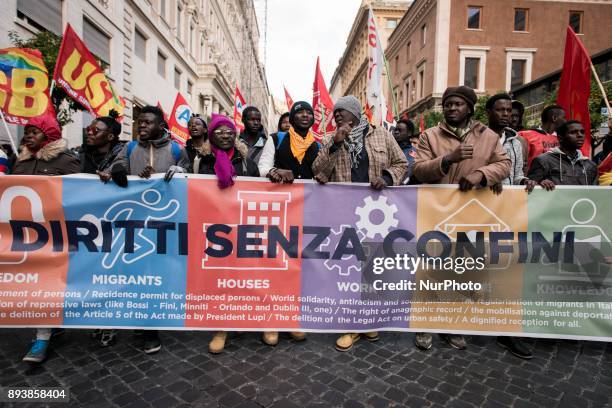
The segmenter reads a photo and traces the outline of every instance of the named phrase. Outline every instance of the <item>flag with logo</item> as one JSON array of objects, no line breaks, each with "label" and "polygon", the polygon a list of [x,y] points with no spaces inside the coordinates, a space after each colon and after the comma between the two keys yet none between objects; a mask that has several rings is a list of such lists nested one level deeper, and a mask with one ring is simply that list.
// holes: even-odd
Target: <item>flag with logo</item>
[{"label": "flag with logo", "polygon": [[188,123],[193,111],[183,96],[178,91],[175,101],[174,106],[168,121],[168,126],[172,139],[183,146],[189,138]]},{"label": "flag with logo", "polygon": [[581,151],[585,156],[590,157],[591,147],[590,116],[588,102],[590,94],[590,66],[591,64],[590,57],[584,46],[569,25],[567,28],[565,49],[564,54],[564,60],[557,99],[557,104],[565,110],[567,119],[572,119],[580,121],[583,125],[585,130],[585,141]]},{"label": "flag with logo", "polygon": [[30,119],[43,115],[52,115],[55,119],[55,111],[50,99],[48,72],[44,64],[40,51],[22,48],[0,49],[0,108],[6,121],[10,123],[25,126]]},{"label": "flag with logo", "polygon": [[290,111],[294,103],[292,98],[285,87],[284,86],[285,99],[286,97],[287,110]]},{"label": "flag with logo", "polygon": [[313,101],[312,105],[314,110],[314,117],[315,121],[312,127],[313,134],[316,140],[320,141],[326,134],[335,132],[335,123],[333,119],[333,102],[326,87],[324,79],[320,69],[319,58],[317,58],[314,83],[313,86]]},{"label": "flag with logo", "polygon": [[235,90],[234,105],[234,109],[233,116],[234,122],[239,132],[241,132],[244,130],[244,126],[242,118],[242,112],[246,106],[246,102],[241,94],[236,83]]},{"label": "flag with logo", "polygon": [[109,80],[95,58],[80,38],[68,23],[64,34],[57,59],[53,78],[57,85],[63,88],[69,96],[95,116],[108,116],[113,109],[118,112],[120,117],[124,115],[125,101],[115,91]]},{"label": "flag with logo", "polygon": [[387,111],[388,109],[383,92],[382,81],[382,76],[385,65],[383,52],[380,37],[377,30],[372,9],[370,7],[368,18],[368,31],[367,35],[368,55],[367,80],[366,87],[367,102],[372,113],[372,123],[377,126],[382,126],[387,119]]}]

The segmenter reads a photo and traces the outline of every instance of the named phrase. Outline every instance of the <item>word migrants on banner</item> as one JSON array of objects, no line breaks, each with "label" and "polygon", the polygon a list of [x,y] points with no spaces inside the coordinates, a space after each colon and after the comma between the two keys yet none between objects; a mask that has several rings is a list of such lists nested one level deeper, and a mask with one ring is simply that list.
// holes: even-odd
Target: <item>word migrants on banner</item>
[{"label": "word migrants on banner", "polygon": [[553,192],[537,190],[529,196],[521,189],[508,188],[498,197],[481,190],[463,194],[453,187],[416,187],[390,188],[381,193],[362,185],[320,185],[308,182],[285,185],[241,179],[230,189],[218,190],[214,177],[188,175],[166,183],[157,175],[151,180],[134,180],[126,191],[111,184],[102,189],[90,175],[60,178],[16,177],[0,179],[0,326],[142,327],[202,329],[338,331],[398,330],[454,332],[610,340],[612,325],[611,220],[610,189],[560,188]]}]

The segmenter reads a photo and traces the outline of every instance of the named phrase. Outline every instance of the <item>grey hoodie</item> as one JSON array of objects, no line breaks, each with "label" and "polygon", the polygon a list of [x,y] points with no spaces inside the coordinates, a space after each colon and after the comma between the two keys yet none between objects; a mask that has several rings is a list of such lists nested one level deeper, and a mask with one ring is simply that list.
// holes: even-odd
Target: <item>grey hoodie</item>
[{"label": "grey hoodie", "polygon": [[523,168],[524,168],[523,146],[519,139],[517,132],[510,128],[506,127],[503,131],[503,134],[500,140],[503,149],[511,160],[512,164],[510,168],[510,173],[508,177],[502,181],[502,184],[507,185],[520,185],[522,180],[526,179]]},{"label": "grey hoodie", "polygon": [[597,166],[578,150],[576,157],[572,159],[557,147],[536,157],[531,165],[528,177],[538,182],[540,182],[545,179],[551,180],[556,185],[597,185]]},{"label": "grey hoodie", "polygon": [[147,165],[151,165],[154,169],[153,173],[166,173],[170,166],[178,166],[184,169],[184,172],[190,172],[190,163],[189,158],[184,148],[180,147],[180,157],[177,161],[172,153],[171,140],[169,137],[163,137],[159,139],[148,141],[139,141],[131,152],[130,157],[128,157],[128,150],[129,142],[125,145],[112,164],[111,168],[118,164],[122,165],[127,171],[128,175],[138,175]]}]

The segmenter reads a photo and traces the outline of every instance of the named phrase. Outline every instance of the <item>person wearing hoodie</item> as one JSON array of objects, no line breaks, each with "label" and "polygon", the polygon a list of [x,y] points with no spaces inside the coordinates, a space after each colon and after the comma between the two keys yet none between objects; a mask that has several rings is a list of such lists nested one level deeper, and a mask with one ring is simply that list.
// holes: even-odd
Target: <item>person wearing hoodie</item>
[{"label": "person wearing hoodie", "polygon": [[[416,178],[423,183],[440,184],[458,184],[460,191],[468,191],[472,189],[489,187],[496,193],[500,192],[502,182],[509,177],[512,163],[501,144],[499,135],[481,123],[472,119],[477,96],[473,89],[466,86],[448,87],[443,94],[442,101],[444,120],[436,126],[425,130],[420,136],[413,173]],[[441,337],[454,349],[464,350],[467,346],[464,336],[457,334],[445,334]],[[415,345],[424,351],[432,347],[432,335],[428,333],[416,333]]]},{"label": "person wearing hoodie", "polygon": [[[13,175],[30,175],[61,176],[80,172],[80,165],[78,159],[69,152],[67,141],[61,138],[61,129],[56,119],[50,116],[42,116],[31,119],[25,127],[22,149],[12,170]],[[55,329],[47,328],[38,328],[36,332],[36,337],[27,353],[23,358],[23,362],[40,363],[46,359],[50,341]]]},{"label": "person wearing hoodie", "polygon": [[533,160],[539,155],[559,146],[559,141],[555,132],[558,126],[565,122],[565,112],[562,107],[555,105],[551,105],[544,108],[541,114],[541,119],[542,127],[538,128],[520,131],[519,135],[527,141],[528,156],[527,157],[527,165],[529,169]]},{"label": "person wearing hoodie", "polygon": [[208,130],[206,122],[203,117],[198,114],[193,114],[190,119],[188,123],[188,128],[190,136],[186,143],[185,148],[187,152],[190,162],[191,166],[193,166],[194,159],[201,150],[202,146],[207,139],[207,130]]},{"label": "person wearing hoodie", "polygon": [[247,106],[244,110],[242,114],[244,125],[245,126],[244,130],[240,135],[240,140],[245,143],[248,148],[248,158],[257,164],[258,164],[267,140],[267,136],[262,123],[262,115],[258,108],[253,106]]},{"label": "person wearing hoodie", "polygon": [[596,164],[583,155],[580,150],[584,143],[585,139],[585,131],[581,122],[574,120],[570,120],[559,126],[557,130],[557,134],[559,141],[559,146],[551,150],[536,157],[531,165],[528,177],[536,181],[544,188],[549,191],[553,191],[556,185],[596,185],[598,182],[598,173]]},{"label": "person wearing hoodie", "polygon": [[[167,131],[167,127],[162,110],[154,106],[145,106],[141,110],[137,120],[138,141],[131,141],[124,146],[112,164],[110,177],[119,187],[127,187],[128,183],[127,175],[136,175],[147,180],[153,173],[165,173],[165,181],[170,181],[175,173],[187,173],[191,167],[186,151],[177,143],[171,140]],[[143,351],[147,354],[152,354],[161,350],[161,342],[157,330],[144,330],[143,334],[144,344]]]},{"label": "person wearing hoodie", "polygon": [[[202,148],[194,162],[194,174],[215,174],[218,180],[217,184],[220,189],[224,189],[233,186],[235,176],[259,177],[259,171],[257,166],[248,156],[248,148],[244,142],[237,137],[236,128],[232,120],[225,116],[213,114],[208,129],[208,139],[203,143]],[[209,344],[209,353],[218,354],[224,350],[228,332],[224,331],[215,332]]]},{"label": "person wearing hoodie", "polygon": [[[537,183],[527,178],[523,173],[524,163],[524,147],[520,137],[515,130],[511,127],[515,110],[514,103],[509,95],[504,93],[494,95],[488,99],[485,106],[487,114],[489,128],[499,135],[502,146],[512,163],[509,176],[503,180],[503,185],[525,185],[528,193],[532,192]],[[518,338],[506,336],[497,336],[497,344],[506,349],[516,356],[525,359],[529,359],[533,358],[533,354],[525,344]]]}]

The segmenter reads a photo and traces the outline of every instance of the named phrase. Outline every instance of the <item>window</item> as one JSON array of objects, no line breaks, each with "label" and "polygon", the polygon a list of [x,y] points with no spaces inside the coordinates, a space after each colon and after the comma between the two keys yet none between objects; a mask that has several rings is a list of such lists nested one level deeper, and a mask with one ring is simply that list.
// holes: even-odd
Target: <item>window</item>
[{"label": "window", "polygon": [[159,7],[160,16],[165,19],[166,17],[166,0],[160,0]]},{"label": "window", "polygon": [[470,29],[480,29],[481,27],[481,17],[482,7],[476,6],[469,6],[468,8],[467,15],[468,19],[467,20],[467,28]]},{"label": "window", "polygon": [[421,27],[421,45],[422,47],[425,46],[426,42],[427,29],[427,25],[426,24]]},{"label": "window", "polygon": [[157,70],[159,75],[165,78],[166,74],[166,67],[165,69],[166,63],[166,59],[167,59],[162,53],[158,51],[157,60]]},{"label": "window", "polygon": [[178,1],[177,4],[176,28],[176,34],[179,40],[182,40],[182,15],[183,7],[180,1]]},{"label": "window", "polygon": [[407,52],[406,50],[407,54],[407,60],[408,62],[411,58],[411,42],[408,42],[407,45]]},{"label": "window", "polygon": [[514,31],[520,32],[524,32],[528,31],[528,9],[515,9],[514,18]]},{"label": "window", "polygon": [[83,23],[83,40],[91,52],[99,58],[103,62],[110,65],[110,37],[108,36],[88,20],[84,18]]},{"label": "window", "polygon": [[511,80],[510,89],[514,89],[524,84],[525,82],[525,76],[526,60],[513,59],[511,65]]},{"label": "window", "polygon": [[395,29],[397,26],[397,19],[387,19],[386,22],[386,28],[389,29]]},{"label": "window", "polygon": [[187,83],[187,93],[190,99],[192,96],[193,83],[192,82],[188,80]]},{"label": "window", "polygon": [[180,86],[181,72],[178,68],[175,68],[174,73],[174,85],[177,90],[180,90]]},{"label": "window", "polygon": [[143,61],[146,61],[146,37],[137,29],[135,29],[135,38],[134,51],[135,55]]},{"label": "window", "polygon": [[420,99],[424,97],[424,66],[419,70],[418,75],[418,82],[417,87],[418,85],[417,99]]},{"label": "window", "polygon": [[573,30],[576,34],[582,33],[582,28],[583,12],[581,11],[570,11],[569,18],[569,24]]},{"label": "window", "polygon": [[62,8],[61,0],[41,0],[37,1],[25,0],[17,0],[17,17],[24,20],[30,25],[41,31],[46,30],[58,35],[62,34]]},{"label": "window", "polygon": [[192,55],[194,54],[194,50],[195,32],[195,28],[193,22],[190,26],[189,43],[189,50]]},{"label": "window", "polygon": [[467,57],[465,58],[464,81],[464,85],[469,87],[473,89],[479,89],[479,72],[480,58]]},{"label": "window", "polygon": [[395,74],[398,75],[399,73],[399,56],[398,54],[395,58]]}]

